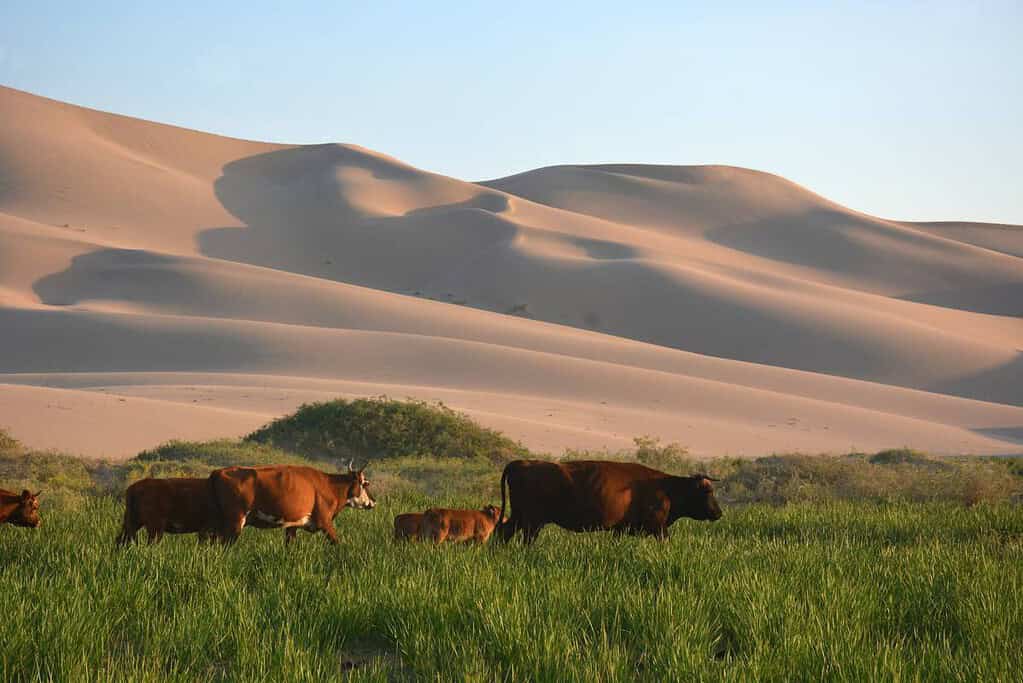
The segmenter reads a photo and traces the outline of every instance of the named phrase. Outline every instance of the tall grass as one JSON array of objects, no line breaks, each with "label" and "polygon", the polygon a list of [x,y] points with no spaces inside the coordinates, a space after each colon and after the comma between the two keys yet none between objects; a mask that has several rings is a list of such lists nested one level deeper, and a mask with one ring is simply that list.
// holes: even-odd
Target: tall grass
[{"label": "tall grass", "polygon": [[[437,502],[417,494],[394,494],[371,512],[344,511],[338,521],[340,547],[306,534],[286,550],[280,532],[247,530],[232,549],[199,545],[193,537],[171,537],[159,545],[113,549],[120,507],[111,499],[97,499],[71,512],[49,515],[40,530],[2,529],[0,538],[0,680],[189,681],[264,680],[303,681],[335,679],[347,670],[353,679],[612,681],[643,680],[1012,680],[1019,675],[1017,645],[1023,632],[1023,510],[1012,506],[930,504],[753,506],[732,510],[718,523],[678,522],[669,541],[545,530],[536,546],[440,547],[390,542],[390,522],[395,513]],[[466,505],[471,496],[443,501]]]}]

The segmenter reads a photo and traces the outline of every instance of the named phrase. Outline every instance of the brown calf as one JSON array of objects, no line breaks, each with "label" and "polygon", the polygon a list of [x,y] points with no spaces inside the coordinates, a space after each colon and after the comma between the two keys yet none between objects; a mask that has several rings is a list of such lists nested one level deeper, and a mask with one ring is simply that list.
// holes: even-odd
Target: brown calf
[{"label": "brown calf", "polygon": [[448,541],[462,541],[480,543],[485,543],[493,532],[500,517],[500,511],[496,506],[488,505],[479,510],[464,510],[431,508],[424,513],[421,528],[421,537],[439,544]]},{"label": "brown calf", "polygon": [[394,541],[409,540],[420,540],[421,525],[424,515],[421,513],[406,513],[397,515],[394,519]]}]

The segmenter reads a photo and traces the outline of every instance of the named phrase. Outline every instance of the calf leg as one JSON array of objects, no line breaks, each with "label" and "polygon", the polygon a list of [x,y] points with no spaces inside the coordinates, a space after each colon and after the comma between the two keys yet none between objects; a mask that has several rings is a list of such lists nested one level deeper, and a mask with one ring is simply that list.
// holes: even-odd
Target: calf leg
[{"label": "calf leg", "polygon": [[297,527],[289,527],[285,529],[285,545],[290,545],[294,540],[296,536],[297,532]]},{"label": "calf leg", "polygon": [[234,543],[240,535],[245,525],[247,516],[247,512],[243,510],[234,510],[232,511],[226,511],[224,515],[224,524],[220,535],[223,542],[229,545]]}]

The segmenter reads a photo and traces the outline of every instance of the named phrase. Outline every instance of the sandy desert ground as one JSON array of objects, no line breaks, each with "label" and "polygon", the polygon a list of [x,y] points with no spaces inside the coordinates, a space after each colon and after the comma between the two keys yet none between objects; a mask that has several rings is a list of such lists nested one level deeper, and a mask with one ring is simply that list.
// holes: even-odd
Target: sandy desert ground
[{"label": "sandy desert ground", "polygon": [[1023,227],[955,222],[911,223],[885,220],[847,209],[773,174],[727,166],[561,165],[476,184],[420,170],[383,154],[348,144],[292,146],[231,139],[81,108],[0,87],[0,424],[30,445],[119,459],[168,439],[240,435],[308,400],[382,394],[442,401],[541,450],[625,447],[643,433],[682,443],[699,455],[758,455],[774,451],[839,452],[907,445],[939,453],[1021,453],[1023,444]]}]

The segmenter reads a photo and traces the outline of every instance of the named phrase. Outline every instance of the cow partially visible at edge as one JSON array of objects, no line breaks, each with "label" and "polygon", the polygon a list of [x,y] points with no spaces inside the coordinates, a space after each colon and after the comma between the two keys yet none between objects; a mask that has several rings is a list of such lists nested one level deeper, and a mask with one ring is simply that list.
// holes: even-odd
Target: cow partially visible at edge
[{"label": "cow partially visible at edge", "polygon": [[372,509],[376,504],[368,489],[369,483],[362,469],[354,470],[350,462],[346,474],[330,474],[310,467],[296,466],[230,467],[214,471],[209,478],[219,515],[221,539],[232,543],[246,526],[261,528],[285,528],[285,543],[293,541],[299,528],[309,532],[323,531],[332,543],[338,542],[333,519],[343,508]]},{"label": "cow partially visible at edge", "polygon": [[39,514],[39,502],[38,498],[41,492],[32,493],[25,488],[20,495],[0,488],[0,523],[9,523],[16,526],[36,528],[42,524]]},{"label": "cow partially visible at edge", "polygon": [[667,538],[667,528],[682,516],[702,520],[717,520],[723,515],[715,497],[711,478],[705,475],[675,476],[635,463],[600,461],[572,461],[560,463],[519,459],[506,465],[501,478],[501,516],[504,520],[507,489],[511,512],[509,519],[498,526],[497,539],[505,543],[520,531],[525,544],[531,544],[545,525],[552,523],[571,531],[579,532],[605,530]]}]

